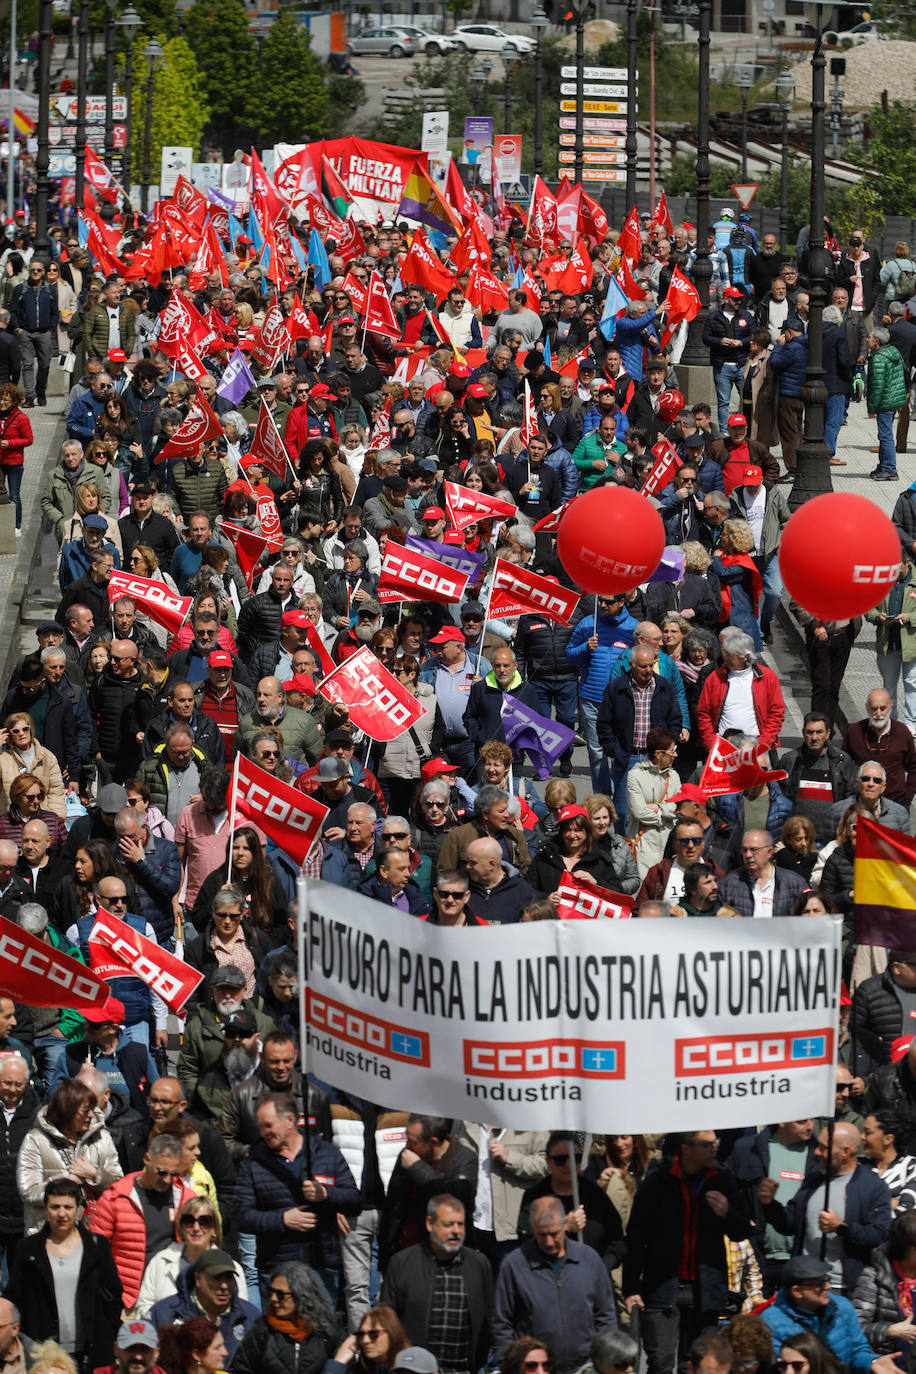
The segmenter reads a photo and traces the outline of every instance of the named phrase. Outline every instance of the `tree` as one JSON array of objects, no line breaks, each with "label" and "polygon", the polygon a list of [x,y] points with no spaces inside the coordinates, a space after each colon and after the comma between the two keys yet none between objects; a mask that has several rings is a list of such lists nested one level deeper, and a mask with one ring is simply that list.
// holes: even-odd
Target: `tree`
[{"label": "tree", "polygon": [[916,215],[916,146],[912,143],[913,117],[912,106],[894,100],[884,109],[879,104],[873,107],[866,120],[866,128],[869,135],[865,148],[849,148],[847,156],[868,170],[868,188],[874,208],[885,214],[908,216]]},{"label": "tree", "polygon": [[322,64],[313,52],[307,31],[289,11],[281,11],[273,24],[263,45],[257,89],[250,95],[247,113],[248,124],[264,144],[280,141],[295,143],[319,139],[328,133],[328,93]]},{"label": "tree", "polygon": [[[153,181],[158,180],[162,145],[190,146],[198,156],[209,114],[207,102],[201,90],[197,64],[189,46],[183,37],[174,37],[163,42],[164,56],[154,76],[153,87],[151,162]],[[134,97],[135,115],[132,128],[132,170],[138,178],[144,165],[145,117],[147,81],[149,69],[143,50],[148,40],[140,36],[134,43]]]},{"label": "tree", "polygon": [[187,15],[185,37],[196,60],[201,87],[210,110],[211,134],[228,156],[234,145],[249,143],[246,116],[251,96],[257,85],[257,57],[255,40],[248,31],[246,12],[240,0],[197,0]]}]

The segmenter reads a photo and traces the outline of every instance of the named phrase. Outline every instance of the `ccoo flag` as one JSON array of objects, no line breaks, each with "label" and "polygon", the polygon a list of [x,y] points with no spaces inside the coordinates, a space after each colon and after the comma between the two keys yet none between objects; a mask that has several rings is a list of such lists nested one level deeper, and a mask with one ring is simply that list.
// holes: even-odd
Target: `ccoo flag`
[{"label": "ccoo flag", "polygon": [[854,883],[855,938],[857,943],[916,950],[916,839],[891,830],[859,814],[855,848]]}]

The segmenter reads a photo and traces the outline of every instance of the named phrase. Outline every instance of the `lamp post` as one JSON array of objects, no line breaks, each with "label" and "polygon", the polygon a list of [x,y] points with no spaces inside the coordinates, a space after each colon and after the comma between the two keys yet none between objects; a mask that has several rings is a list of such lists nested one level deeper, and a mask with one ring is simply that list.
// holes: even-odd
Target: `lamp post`
[{"label": "lamp post", "polygon": [[104,33],[105,49],[105,103],[104,148],[106,162],[110,169],[114,153],[113,108],[115,81],[115,17],[114,13],[116,0],[106,0]]},{"label": "lamp post", "polygon": [[143,153],[144,158],[141,191],[141,211],[145,216],[148,206],[148,196],[151,174],[152,115],[154,79],[155,72],[164,54],[162,47],[156,38],[152,38],[146,45],[143,56],[147,59],[149,69],[147,83],[144,142]]},{"label": "lamp post", "polygon": [[132,133],[133,56],[133,42],[142,24],[141,17],[131,4],[118,17],[117,23],[123,31],[127,44],[125,58],[125,95],[126,99],[125,144],[123,157],[122,178],[125,190],[130,198],[132,153],[131,143]]},{"label": "lamp post", "polygon": [[78,207],[84,203],[85,174],[86,122],[86,106],[87,98],[89,43],[89,10],[90,0],[79,0],[78,48],[77,111],[74,149],[76,162],[75,202]]},{"label": "lamp post", "polygon": [[16,66],[17,48],[17,0],[11,0],[10,36],[9,45],[10,51],[8,121],[7,193],[7,216],[12,221],[15,209],[15,137]]},{"label": "lamp post", "polygon": [[695,319],[690,323],[683,358],[684,365],[708,369],[710,356],[702,338],[709,311],[709,290],[712,273],[708,246],[710,183],[709,141],[710,71],[709,61],[712,0],[700,0],[698,22],[698,117],[697,122],[696,203],[697,245],[692,279],[700,299],[701,307]]},{"label": "lamp post", "polygon": [[[49,133],[50,71],[52,34],[52,0],[41,0],[39,16],[38,63],[38,145],[35,165],[36,169],[36,236],[33,250],[40,261],[50,262],[50,247],[48,237],[48,204],[50,188],[49,167]],[[12,126],[7,132],[11,139],[14,133]]]},{"label": "lamp post", "polygon": [[575,149],[574,178],[576,182],[582,183],[584,160],[584,33],[586,0],[572,0],[576,23],[576,57],[575,61],[576,75]]},{"label": "lamp post", "polygon": [[750,66],[742,66],[735,69],[735,83],[740,90],[742,110],[741,121],[741,174],[742,182],[746,182],[748,174],[747,155],[747,141],[748,137],[747,114],[749,92],[754,83],[754,69]]},{"label": "lamp post", "polygon": [[843,105],[845,94],[840,85],[840,79],[845,76],[846,68],[846,59],[842,57],[831,57],[830,64],[830,75],[833,82],[830,93],[831,106],[830,111],[830,119],[832,154],[835,159],[839,157],[839,148],[842,124]]},{"label": "lamp post", "polygon": [[534,99],[535,103],[534,154],[534,172],[539,175],[543,172],[543,140],[542,117],[543,113],[541,84],[542,80],[542,66],[541,43],[542,34],[550,22],[542,8],[538,7],[532,11],[530,24],[535,30],[536,40],[534,58],[534,78],[535,84]]},{"label": "lamp post", "polygon": [[69,12],[68,39],[68,44],[65,56],[65,61],[75,61],[75,48],[76,14],[74,6],[74,0],[71,0]]},{"label": "lamp post", "polygon": [[482,95],[485,79],[484,73],[478,64],[471,70],[469,78],[472,85],[474,101],[474,112],[476,117],[480,117],[482,113]]},{"label": "lamp post", "polygon": [[511,131],[512,111],[512,90],[511,86],[512,72],[512,66],[517,56],[515,49],[507,47],[501,55],[504,68],[504,90],[503,94],[504,116],[504,134],[509,135]]},{"label": "lamp post", "polygon": [[493,61],[488,57],[484,57],[480,63],[480,69],[483,75],[482,94],[482,114],[485,118],[488,113],[489,81],[490,74],[493,68]]},{"label": "lamp post", "polygon": [[776,94],[781,108],[782,124],[780,199],[779,221],[780,251],[785,251],[788,241],[788,124],[789,110],[794,98],[795,90],[795,81],[788,70],[783,70],[779,75],[776,84]]},{"label": "lamp post", "polygon": [[[638,9],[637,0],[627,0],[627,102],[625,150],[626,154],[626,207],[634,206],[636,198],[637,155],[637,116],[635,99],[637,50],[637,17]],[[654,157],[654,146],[651,155]]]}]

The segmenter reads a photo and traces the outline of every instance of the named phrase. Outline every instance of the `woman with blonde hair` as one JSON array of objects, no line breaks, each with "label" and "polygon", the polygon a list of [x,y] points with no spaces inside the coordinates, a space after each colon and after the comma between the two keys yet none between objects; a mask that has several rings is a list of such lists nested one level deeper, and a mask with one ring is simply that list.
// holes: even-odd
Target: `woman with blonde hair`
[{"label": "woman with blonde hair", "polygon": [[582,803],[589,815],[599,840],[609,852],[620,881],[619,891],[627,895],[635,895],[641,882],[632,848],[623,837],[616,832],[615,825],[619,816],[611,798],[605,794],[591,793],[586,796]]},{"label": "woman with blonde hair", "polygon": [[[85,516],[92,514],[101,516],[106,522],[106,530],[102,541],[112,544],[117,550],[119,558],[123,558],[123,547],[121,534],[117,519],[106,513],[105,502],[107,494],[103,483],[92,477],[87,477],[78,484],[75,491],[74,511],[73,515],[61,523],[63,535],[61,545],[81,539],[83,534]],[[60,552],[58,558],[58,569],[60,565]]]},{"label": "woman with blonde hair", "polygon": [[[150,1311],[157,1302],[174,1296],[178,1275],[209,1249],[222,1249],[223,1235],[220,1214],[215,1204],[205,1196],[198,1196],[187,1201],[179,1208],[174,1225],[175,1240],[154,1255],[144,1271],[136,1306],[137,1317],[148,1319]],[[248,1296],[247,1285],[241,1265],[236,1261],[234,1267],[238,1296],[246,1301]]]},{"label": "woman with blonde hair", "polygon": [[11,801],[11,786],[18,777],[28,775],[33,779],[33,784],[44,790],[43,806],[62,818],[66,818],[66,795],[60,766],[55,756],[36,739],[33,718],[26,712],[15,712],[7,716],[0,731],[0,812],[6,811]]},{"label": "woman with blonde hair", "polygon": [[250,337],[254,326],[254,311],[248,303],[243,301],[236,304],[233,310],[238,341],[240,342]]},{"label": "woman with blonde hair", "polygon": [[340,450],[339,455],[355,478],[359,479],[364,473],[364,461],[366,453],[365,437],[362,430],[356,425],[347,425],[340,431]]},{"label": "woman with blonde hair", "polygon": [[712,565],[721,585],[721,610],[718,624],[732,626],[745,632],[752,639],[755,650],[759,652],[762,644],[762,637],[757,617],[762,589],[761,573],[751,555],[755,545],[753,533],[747,521],[731,517],[722,524],[717,555]]}]

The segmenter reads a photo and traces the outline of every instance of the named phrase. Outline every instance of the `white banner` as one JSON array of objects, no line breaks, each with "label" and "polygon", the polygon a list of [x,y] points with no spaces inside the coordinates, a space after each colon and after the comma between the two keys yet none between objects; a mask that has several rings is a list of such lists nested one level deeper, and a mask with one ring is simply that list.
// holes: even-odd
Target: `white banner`
[{"label": "white banner", "polygon": [[435,927],[329,884],[311,883],[305,927],[309,1072],[345,1091],[410,1110],[520,1129],[542,1129],[547,1109],[551,1127],[601,1132],[613,1120],[635,1133],[733,1127],[828,1114],[834,1109],[841,924],[830,917],[562,922],[549,921],[476,931]]}]

